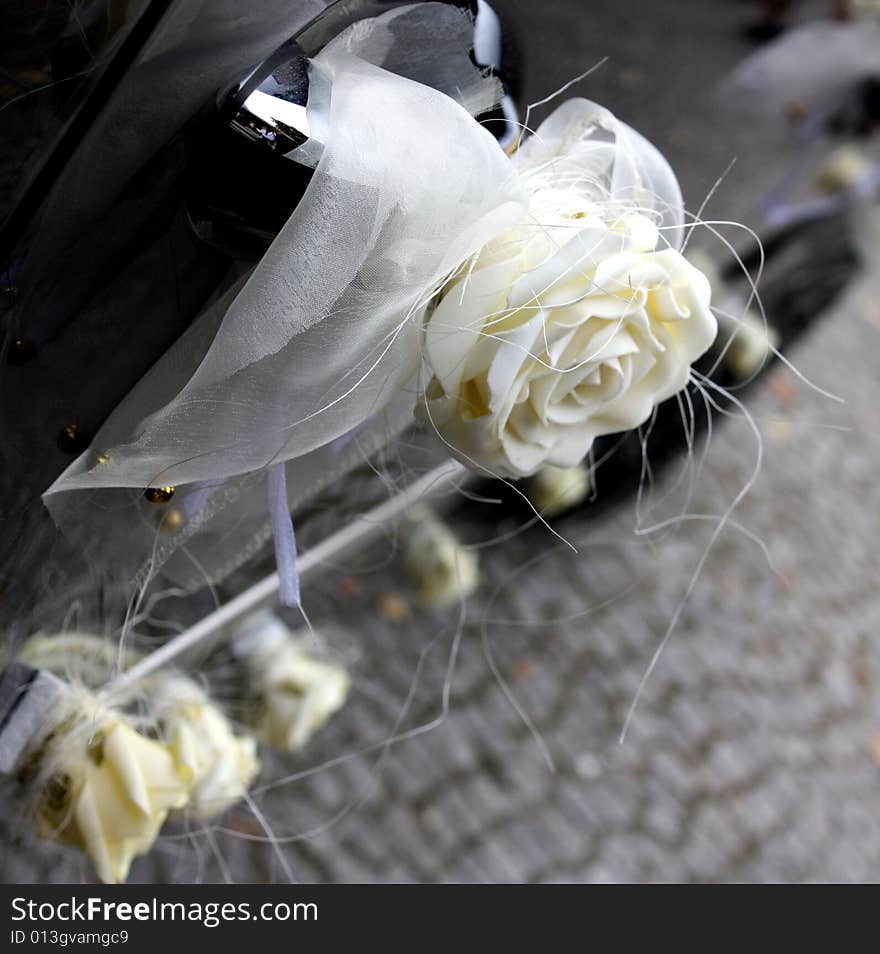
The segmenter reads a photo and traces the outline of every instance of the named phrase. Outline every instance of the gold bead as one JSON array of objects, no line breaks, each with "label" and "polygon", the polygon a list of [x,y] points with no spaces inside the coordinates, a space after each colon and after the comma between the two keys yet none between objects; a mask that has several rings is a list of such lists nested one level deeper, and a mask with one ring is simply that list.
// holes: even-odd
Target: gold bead
[{"label": "gold bead", "polygon": [[63,453],[70,454],[77,454],[82,452],[88,447],[89,441],[89,435],[76,423],[69,423],[63,427],[57,436],[56,442],[58,447]]},{"label": "gold bead", "polygon": [[376,608],[380,616],[384,619],[392,623],[400,623],[405,621],[411,617],[409,603],[396,593],[392,592],[387,592],[379,595],[376,602]]},{"label": "gold bead", "polygon": [[12,341],[7,354],[7,362],[12,365],[17,366],[23,365],[32,359],[36,354],[36,348],[33,342],[29,339],[22,337],[18,337]]},{"label": "gold bead", "polygon": [[165,487],[147,488],[144,492],[144,496],[150,503],[157,504],[166,504],[173,496],[176,489],[172,486],[163,486]]},{"label": "gold bead", "polygon": [[105,451],[101,451],[97,453],[95,460],[97,464],[102,465],[109,463],[110,459],[110,455]]},{"label": "gold bead", "polygon": [[171,508],[166,512],[162,513],[157,521],[160,532],[170,534],[175,532],[183,526],[184,520],[182,512],[177,508]]}]

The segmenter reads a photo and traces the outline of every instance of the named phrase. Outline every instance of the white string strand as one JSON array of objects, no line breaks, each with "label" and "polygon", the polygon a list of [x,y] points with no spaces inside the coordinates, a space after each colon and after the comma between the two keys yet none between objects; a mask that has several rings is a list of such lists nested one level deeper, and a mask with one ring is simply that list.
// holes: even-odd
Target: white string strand
[{"label": "white string strand", "polygon": [[[328,561],[334,559],[353,546],[364,542],[418,501],[437,496],[454,489],[464,480],[472,479],[462,465],[454,461],[448,461],[427,473],[398,494],[367,512],[304,553],[299,560],[300,580]],[[128,688],[157,670],[206,643],[213,636],[219,635],[225,628],[248,613],[277,602],[280,583],[277,571],[260,580],[143,659],[106,686],[102,692],[105,697]]]}]

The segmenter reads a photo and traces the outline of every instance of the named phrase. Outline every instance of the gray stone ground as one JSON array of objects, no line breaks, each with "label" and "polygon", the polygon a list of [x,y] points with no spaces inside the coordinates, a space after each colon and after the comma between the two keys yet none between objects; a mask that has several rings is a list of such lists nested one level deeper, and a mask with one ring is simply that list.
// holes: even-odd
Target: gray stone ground
[{"label": "gray stone ground", "polygon": [[[374,610],[383,593],[407,594],[387,546],[362,557],[353,587],[339,567],[306,596],[314,620],[350,626],[351,637],[334,643],[351,658],[357,679],[351,702],[302,756],[268,764],[260,780],[277,786],[255,795],[296,878],[308,881],[873,881],[880,878],[880,555],[880,436],[876,422],[880,276],[865,275],[789,356],[804,374],[846,399],[842,407],[821,396],[784,370],[775,370],[747,402],[765,440],[765,464],[735,519],[766,544],[775,572],[752,537],[730,527],[716,544],[647,687],[625,743],[617,738],[641,677],[688,583],[713,528],[695,521],[650,538],[636,537],[633,503],[595,521],[573,520],[560,527],[578,554],[537,528],[483,552],[484,583],[458,629],[456,613],[418,613],[394,622]],[[528,87],[536,98],[609,52],[613,62],[591,79],[584,93],[622,112],[667,150],[682,172],[691,204],[696,204],[736,150],[745,157],[712,210],[743,217],[760,178],[763,148],[720,126],[706,91],[747,49],[734,30],[748,12],[747,4],[704,2],[590,4],[547,0],[518,6],[530,40]],[[209,835],[165,837],[152,858],[136,862],[132,880],[280,880],[286,875],[251,814],[241,808]],[[717,515],[750,477],[756,442],[743,420],[730,420],[717,431],[687,512]],[[7,821],[2,877],[27,881],[89,879],[76,853],[47,846]],[[487,661],[487,648],[533,729],[515,712]],[[471,543],[486,534],[463,511],[457,527]],[[408,736],[389,747],[357,754],[397,733]],[[656,500],[676,481],[674,466],[656,490]],[[656,515],[676,513],[680,488]],[[459,649],[451,680],[446,677],[453,644]],[[449,688],[449,711],[441,720],[443,684]],[[309,771],[344,754],[335,766]]]}]

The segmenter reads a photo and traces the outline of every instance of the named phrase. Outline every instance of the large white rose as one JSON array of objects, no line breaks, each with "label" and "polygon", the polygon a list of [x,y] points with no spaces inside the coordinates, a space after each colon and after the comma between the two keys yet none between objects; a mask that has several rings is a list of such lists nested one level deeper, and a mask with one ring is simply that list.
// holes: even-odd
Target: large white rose
[{"label": "large white rose", "polygon": [[586,455],[595,437],[636,427],[648,418],[655,406],[687,385],[691,363],[706,351],[716,334],[708,280],[673,247],[680,237],[680,195],[672,172],[655,148],[600,108],[578,99],[558,109],[522,150],[516,165],[530,192],[528,218],[488,243],[449,283],[425,323],[425,355],[431,375],[422,412],[463,462],[498,475],[523,478],[546,464],[571,467]]}]

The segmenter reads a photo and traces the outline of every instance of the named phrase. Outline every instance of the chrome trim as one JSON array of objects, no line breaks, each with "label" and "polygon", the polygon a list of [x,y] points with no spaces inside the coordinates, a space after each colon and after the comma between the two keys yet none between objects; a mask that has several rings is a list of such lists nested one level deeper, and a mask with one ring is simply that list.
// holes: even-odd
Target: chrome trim
[{"label": "chrome trim", "polygon": [[[270,151],[286,156],[309,139],[310,133],[306,110],[309,90],[308,59],[342,31],[356,21],[377,15],[396,5],[406,5],[410,0],[340,0],[329,7],[295,37],[289,40],[249,74],[231,94],[227,108],[231,112],[230,127],[237,133]],[[474,10],[474,59],[481,65],[498,72],[502,70],[502,36],[500,19],[486,0],[458,4]],[[503,148],[513,147],[519,132],[517,105],[508,93],[500,105],[506,123],[503,133],[497,137]]]}]

